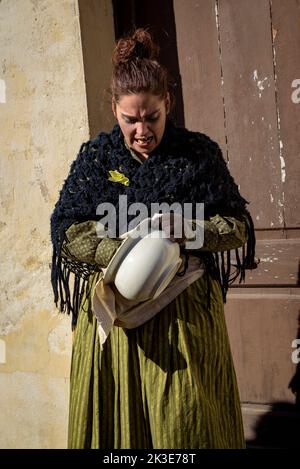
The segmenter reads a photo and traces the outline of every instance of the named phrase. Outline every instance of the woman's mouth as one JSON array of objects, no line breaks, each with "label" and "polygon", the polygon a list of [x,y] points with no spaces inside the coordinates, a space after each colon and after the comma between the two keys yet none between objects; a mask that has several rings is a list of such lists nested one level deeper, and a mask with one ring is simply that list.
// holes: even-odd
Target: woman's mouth
[{"label": "woman's mouth", "polygon": [[153,140],[153,136],[149,136],[151,137],[143,138],[135,138],[134,140],[138,145],[142,147],[146,147],[150,145],[151,144]]}]

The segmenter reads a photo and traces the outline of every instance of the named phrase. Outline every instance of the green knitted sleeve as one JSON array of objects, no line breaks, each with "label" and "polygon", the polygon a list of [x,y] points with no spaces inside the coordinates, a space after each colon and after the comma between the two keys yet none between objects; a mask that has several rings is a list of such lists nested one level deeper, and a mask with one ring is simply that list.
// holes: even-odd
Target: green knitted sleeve
[{"label": "green knitted sleeve", "polygon": [[66,232],[62,248],[62,255],[67,258],[73,260],[90,264],[97,264],[101,267],[106,267],[120,245],[122,241],[110,238],[101,238],[97,236],[96,225],[97,221],[87,221],[80,223],[76,223],[70,226]]},{"label": "green knitted sleeve", "polygon": [[[199,249],[202,251],[207,251],[216,252],[225,251],[241,247],[246,243],[248,238],[247,223],[246,219],[242,220],[239,220],[233,217],[221,217],[220,215],[216,215],[207,220],[204,221],[204,243],[202,248]],[[193,229],[195,229],[196,219],[193,223]]]}]

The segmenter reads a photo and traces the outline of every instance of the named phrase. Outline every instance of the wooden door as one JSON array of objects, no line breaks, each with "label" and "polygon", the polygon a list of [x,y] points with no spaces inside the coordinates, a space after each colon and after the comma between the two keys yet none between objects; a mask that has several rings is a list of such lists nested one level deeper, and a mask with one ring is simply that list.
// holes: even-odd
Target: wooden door
[{"label": "wooden door", "polygon": [[300,104],[292,99],[296,79],[300,78],[300,3],[296,0],[280,1],[254,0],[250,2],[246,0],[174,0],[174,8],[180,71],[182,80],[186,127],[203,131],[220,143],[232,174],[240,186],[241,193],[250,203],[249,207],[256,227],[257,254],[261,261],[258,269],[249,273],[245,284],[236,284],[230,290],[225,309],[241,396],[246,433],[249,446],[287,447],[296,445],[297,405],[300,391],[299,368],[295,362],[295,339],[299,338],[298,323],[300,306],[299,273],[300,221],[300,195],[299,191],[300,173]]},{"label": "wooden door", "polygon": [[296,445],[300,388],[300,369],[297,363],[296,340],[300,339],[298,323],[300,306],[299,271],[300,223],[299,187],[300,175],[300,105],[295,88],[300,78],[300,5],[298,0],[251,0],[164,0],[125,1],[113,0],[117,38],[134,26],[150,26],[162,48],[161,60],[168,66],[174,76],[178,108],[177,121],[192,130],[202,131],[218,142],[243,195],[250,203],[249,208],[255,224],[257,240],[257,255],[261,261],[257,270],[248,273],[245,284],[236,284],[230,290],[225,310],[240,391],[246,435],[249,446],[291,447]]}]

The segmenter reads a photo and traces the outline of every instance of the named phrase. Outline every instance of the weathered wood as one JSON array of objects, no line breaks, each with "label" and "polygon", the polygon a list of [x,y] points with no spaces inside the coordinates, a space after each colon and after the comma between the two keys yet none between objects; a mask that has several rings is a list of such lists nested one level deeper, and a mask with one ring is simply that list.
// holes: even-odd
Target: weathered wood
[{"label": "weathered wood", "polygon": [[251,271],[246,271],[246,282],[241,284],[235,283],[234,287],[256,286],[267,287],[275,287],[281,285],[284,287],[288,286],[293,287],[299,286],[299,265],[300,239],[286,239],[284,240],[271,239],[267,240],[257,240],[256,255],[260,260],[258,268]]},{"label": "weathered wood", "polygon": [[223,86],[226,112],[226,128],[230,169],[239,184],[244,197],[251,202],[250,208],[255,224],[259,228],[280,227],[284,225],[280,159],[278,153],[279,144],[277,126],[273,57],[270,24],[270,10],[268,1],[254,0],[250,2],[246,0],[228,0],[219,2],[219,21],[221,45],[221,58],[224,82]]},{"label": "weathered wood", "polygon": [[[281,173],[284,195],[284,213],[286,226],[291,227],[300,227],[300,117],[300,4],[298,0],[290,0],[286,3],[281,0],[272,0],[271,5],[271,16],[273,32],[276,63],[275,67],[276,73],[277,101],[278,110],[280,121],[280,127],[279,131],[280,139],[278,151],[281,162]],[[294,81],[298,79],[298,84]]]},{"label": "weathered wood", "polygon": [[174,8],[177,36],[177,44],[180,70],[182,81],[186,127],[192,130],[201,131],[207,134],[219,144],[226,160],[227,152],[225,137],[223,101],[221,86],[221,74],[217,26],[216,28],[215,5],[215,0],[174,0]]},{"label": "weathered wood", "polygon": [[292,352],[296,349],[292,347],[292,341],[298,338],[298,323],[300,299],[300,289],[293,295],[288,294],[284,295],[272,293],[256,295],[250,292],[246,295],[231,292],[225,307],[226,318],[236,370],[241,398],[242,402],[263,403],[272,403],[280,400],[291,403],[295,402],[295,396],[289,388],[289,384],[296,373],[297,366],[292,360]]}]

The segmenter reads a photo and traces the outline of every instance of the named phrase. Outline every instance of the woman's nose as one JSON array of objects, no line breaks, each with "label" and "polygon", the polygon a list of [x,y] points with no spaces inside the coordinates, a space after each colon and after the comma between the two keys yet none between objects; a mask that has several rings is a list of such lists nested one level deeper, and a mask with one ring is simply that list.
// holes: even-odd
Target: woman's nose
[{"label": "woman's nose", "polygon": [[147,130],[148,132],[147,125],[145,122],[138,122],[136,125],[136,134],[140,137],[147,135]]}]

